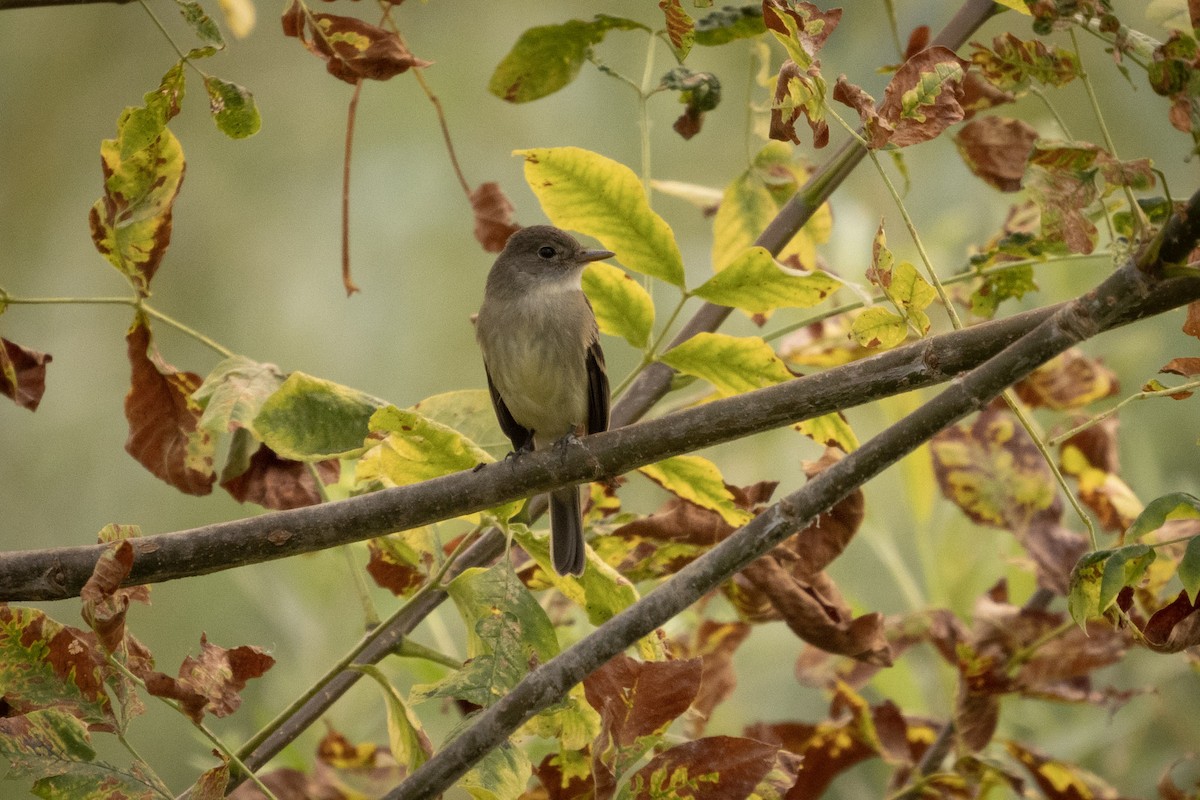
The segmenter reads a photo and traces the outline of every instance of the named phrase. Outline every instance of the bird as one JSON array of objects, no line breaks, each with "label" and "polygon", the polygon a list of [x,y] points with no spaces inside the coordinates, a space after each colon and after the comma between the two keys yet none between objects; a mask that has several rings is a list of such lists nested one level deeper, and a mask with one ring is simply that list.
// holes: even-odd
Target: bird
[{"label": "bird", "polygon": [[[519,229],[510,236],[487,276],[483,302],[476,318],[476,337],[481,349],[491,400],[500,427],[511,442],[516,455],[573,440],[576,436],[606,431],[609,423],[609,383],[595,315],[581,287],[582,272],[589,263],[614,257],[613,251],[585,248],[570,234],[553,226],[539,225]],[[572,485],[549,493],[551,562],[556,573],[566,576],[581,576],[585,568],[585,553],[579,487]]]}]

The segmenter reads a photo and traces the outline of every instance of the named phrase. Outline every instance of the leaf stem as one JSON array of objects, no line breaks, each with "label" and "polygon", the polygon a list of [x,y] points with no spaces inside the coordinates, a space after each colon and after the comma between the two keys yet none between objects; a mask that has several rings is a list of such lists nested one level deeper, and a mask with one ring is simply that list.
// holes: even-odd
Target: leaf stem
[{"label": "leaf stem", "polygon": [[1121,408],[1135,401],[1160,397],[1170,397],[1184,391],[1200,391],[1200,380],[1194,380],[1183,384],[1179,386],[1160,390],[1138,392],[1124,399],[1111,408],[1086,420],[1073,428],[1048,440],[1049,445],[1057,445],[1070,438],[1114,415],[1119,412]]}]

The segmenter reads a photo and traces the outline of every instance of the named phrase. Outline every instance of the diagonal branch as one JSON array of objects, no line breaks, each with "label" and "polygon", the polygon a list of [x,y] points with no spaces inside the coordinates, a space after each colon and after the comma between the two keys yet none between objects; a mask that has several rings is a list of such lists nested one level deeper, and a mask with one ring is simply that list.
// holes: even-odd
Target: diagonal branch
[{"label": "diagonal branch", "polygon": [[[570,688],[641,637],[646,636],[785,539],[805,529],[815,517],[925,442],[939,431],[988,404],[1007,387],[1050,358],[1112,326],[1153,293],[1166,264],[1179,262],[1195,242],[1176,234],[1180,227],[1193,232],[1200,219],[1200,191],[1190,199],[1186,214],[1173,217],[1162,237],[1162,254],[1148,263],[1125,264],[1093,291],[1059,307],[1037,327],[970,372],[956,378],[940,395],[881,433],[764,512],[633,605],[606,622],[575,645],[532,672],[497,703],[476,715],[468,726],[384,799],[399,800],[434,797],[447,789],[486,753],[506,741],[521,725],[562,698]],[[1200,279],[1190,278],[1183,282],[1194,289],[1200,288]]]}]

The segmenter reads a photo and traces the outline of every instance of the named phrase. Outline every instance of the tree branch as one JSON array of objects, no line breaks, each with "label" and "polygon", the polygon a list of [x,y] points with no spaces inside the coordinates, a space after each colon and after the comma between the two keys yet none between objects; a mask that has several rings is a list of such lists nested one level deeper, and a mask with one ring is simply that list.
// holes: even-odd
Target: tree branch
[{"label": "tree branch", "polygon": [[[494,705],[480,712],[467,727],[384,799],[401,800],[436,796],[447,789],[487,752],[505,742],[521,725],[559,700],[573,686],[638,639],[654,631],[757,558],[806,527],[818,515],[931,438],[934,434],[984,406],[1009,386],[1052,357],[1114,325],[1154,293],[1163,261],[1155,254],[1152,263],[1125,264],[1093,291],[1061,306],[1027,334],[973,370],[955,379],[942,393],[813,478],[807,485],[782,499],[637,602],[603,624],[571,648],[537,668]],[[1199,191],[1190,200],[1185,215],[1173,217],[1158,240],[1171,255],[1189,251],[1188,243],[1177,235],[1180,225],[1190,231],[1200,220]],[[1200,278],[1187,278],[1179,285],[1190,293],[1200,289]]]},{"label": "tree branch", "polygon": [[[949,380],[959,372],[972,368],[1033,328],[1061,306],[1037,310],[942,335],[792,381],[680,411],[658,419],[590,436],[581,447],[533,452],[519,459],[340,501],[134,539],[135,560],[127,585],[163,582],[321,550],[478,511],[564,485],[608,478],[671,457]],[[107,544],[0,553],[0,601],[55,600],[77,595]],[[1180,278],[1166,284],[1129,310],[1116,324],[1160,312],[1200,296],[1196,280]]]},{"label": "tree branch", "polygon": [[135,0],[0,0],[0,11],[12,9],[59,6],[75,6],[98,3],[125,4],[135,2]]}]

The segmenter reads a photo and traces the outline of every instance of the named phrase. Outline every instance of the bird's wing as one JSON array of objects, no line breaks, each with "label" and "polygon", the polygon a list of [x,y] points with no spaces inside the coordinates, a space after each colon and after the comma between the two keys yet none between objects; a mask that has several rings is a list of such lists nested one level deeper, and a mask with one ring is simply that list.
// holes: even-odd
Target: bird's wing
[{"label": "bird's wing", "polygon": [[588,381],[588,416],[587,433],[592,434],[608,430],[609,420],[610,390],[605,365],[604,356],[598,338],[594,338],[587,349],[586,358]]},{"label": "bird's wing", "polygon": [[496,387],[485,363],[485,369],[491,400],[500,426],[502,430],[512,443],[514,451],[524,451],[533,449],[533,432],[519,424],[513,417]]}]

